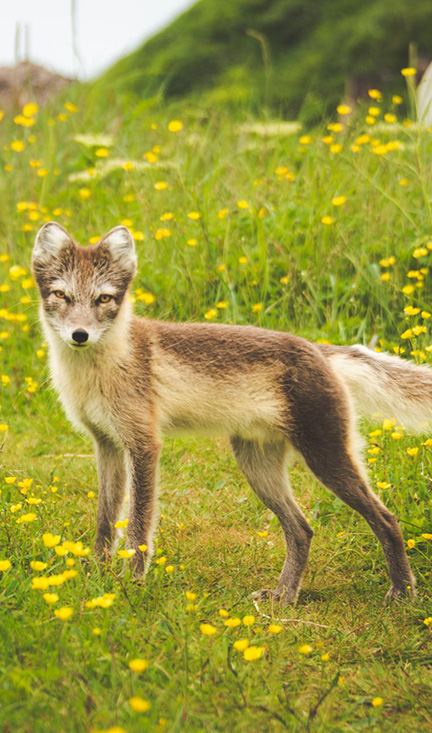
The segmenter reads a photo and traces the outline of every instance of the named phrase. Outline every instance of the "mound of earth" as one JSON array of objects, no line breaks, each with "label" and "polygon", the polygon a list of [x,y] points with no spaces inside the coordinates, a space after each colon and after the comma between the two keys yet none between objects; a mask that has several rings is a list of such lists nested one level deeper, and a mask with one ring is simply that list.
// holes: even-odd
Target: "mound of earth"
[{"label": "mound of earth", "polygon": [[22,62],[14,67],[0,67],[0,108],[19,107],[31,100],[43,104],[49,99],[56,96],[62,89],[73,82],[73,80],[48,70],[41,66],[28,62]]}]

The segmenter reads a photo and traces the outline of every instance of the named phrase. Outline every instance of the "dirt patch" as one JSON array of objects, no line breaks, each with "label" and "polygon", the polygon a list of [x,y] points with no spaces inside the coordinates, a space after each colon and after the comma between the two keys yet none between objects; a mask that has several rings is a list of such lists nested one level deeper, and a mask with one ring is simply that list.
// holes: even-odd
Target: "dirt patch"
[{"label": "dirt patch", "polygon": [[9,108],[20,107],[27,102],[36,101],[41,104],[46,103],[49,99],[54,97],[64,88],[73,82],[73,80],[50,71],[40,66],[27,62],[23,62],[14,67],[0,67],[0,108]]}]

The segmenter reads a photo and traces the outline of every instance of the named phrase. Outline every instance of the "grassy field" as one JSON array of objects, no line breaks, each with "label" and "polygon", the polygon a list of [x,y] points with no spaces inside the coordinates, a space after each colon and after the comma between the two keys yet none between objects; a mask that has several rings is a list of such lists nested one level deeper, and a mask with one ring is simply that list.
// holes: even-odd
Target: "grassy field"
[{"label": "grassy field", "polygon": [[366,458],[375,491],[399,517],[418,584],[418,597],[382,607],[388,579],[382,554],[366,523],[297,466],[292,474],[295,493],[315,532],[310,561],[296,608],[251,602],[251,591],[275,585],[285,552],[278,522],[249,490],[224,442],[166,441],[161,470],[161,518],[154,561],[143,586],[133,582],[119,555],[104,568],[92,557],[98,482],[90,442],[73,432],[49,386],[45,347],[38,324],[36,291],[28,267],[36,229],[46,220],[56,219],[84,245],[122,221],[135,233],[140,266],[133,294],[137,314],[152,317],[246,323],[292,331],[316,341],[363,342],[427,364],[431,361],[432,259],[432,136],[402,119],[398,97],[389,106],[373,96],[369,105],[318,130],[280,129],[239,109],[236,116],[189,106],[170,107],[157,99],[116,107],[107,96],[105,108],[94,104],[91,91],[77,91],[48,111],[27,107],[14,119],[7,113],[0,122],[0,326],[2,394],[0,424],[2,451],[0,549],[0,726],[6,733],[60,731],[259,731],[430,731],[432,723],[432,609],[430,592],[432,549],[431,449],[427,434],[412,437],[391,419],[364,426]]}]

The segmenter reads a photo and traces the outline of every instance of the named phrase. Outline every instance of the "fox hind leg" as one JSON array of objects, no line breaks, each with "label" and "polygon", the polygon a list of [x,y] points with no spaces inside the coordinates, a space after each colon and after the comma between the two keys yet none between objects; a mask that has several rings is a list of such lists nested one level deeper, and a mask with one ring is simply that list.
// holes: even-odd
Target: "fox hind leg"
[{"label": "fox hind leg", "polygon": [[293,443],[303,456],[309,468],[322,483],[352,508],[361,514],[368,523],[381,544],[386,558],[392,585],[385,599],[389,600],[407,592],[414,594],[415,582],[406,553],[402,534],[395,517],[378,498],[371,489],[366,473],[357,456],[354,447],[358,442],[349,402],[342,399],[337,410],[329,401],[327,408],[308,422],[307,429],[297,423],[299,428],[292,437]]},{"label": "fox hind leg", "polygon": [[348,453],[341,451],[336,455],[337,469],[323,471],[321,465],[314,471],[319,479],[347,504],[361,514],[366,520],[380,542],[386,558],[392,585],[386,596],[386,602],[408,592],[414,593],[415,587],[415,580],[410,568],[401,531],[395,517],[385,506],[372,491],[362,468]]},{"label": "fox hind leg", "polygon": [[284,533],[287,550],[287,554],[276,590],[272,591],[259,591],[256,595],[262,597],[270,594],[286,604],[295,602],[299,591],[302,576],[306,565],[313,532],[292,495],[287,474],[287,462],[288,442],[283,438],[275,438],[275,442],[260,443],[254,440],[232,437],[231,443],[238,465],[251,487],[263,502],[278,518]]}]

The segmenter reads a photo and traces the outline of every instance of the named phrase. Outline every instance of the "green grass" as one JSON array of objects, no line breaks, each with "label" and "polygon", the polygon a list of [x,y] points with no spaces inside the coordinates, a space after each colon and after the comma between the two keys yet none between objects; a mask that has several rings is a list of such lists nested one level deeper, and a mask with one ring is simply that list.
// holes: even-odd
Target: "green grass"
[{"label": "green grass", "polygon": [[[7,115],[0,123],[0,256],[0,296],[2,381],[2,459],[0,561],[10,560],[12,566],[0,576],[0,721],[5,731],[105,731],[119,725],[124,731],[254,731],[429,730],[431,725],[432,665],[430,585],[432,549],[431,455],[424,436],[393,438],[398,426],[365,425],[371,482],[382,499],[400,518],[412,565],[418,580],[418,598],[381,607],[389,581],[380,547],[362,520],[297,466],[292,471],[293,488],[316,534],[298,606],[288,609],[265,602],[255,608],[250,592],[276,584],[284,555],[282,535],[275,517],[251,494],[224,442],[166,441],[161,472],[161,518],[155,559],[143,586],[134,583],[119,557],[103,568],[92,557],[60,556],[44,545],[41,534],[49,532],[91,548],[94,542],[96,503],[97,480],[91,443],[73,432],[48,385],[46,351],[38,325],[36,292],[27,272],[34,234],[44,219],[58,219],[83,244],[127,218],[136,233],[140,267],[135,289],[136,312],[151,317],[249,323],[295,332],[315,340],[373,343],[429,363],[431,338],[428,314],[405,315],[408,304],[427,311],[431,303],[430,243],[432,236],[430,209],[432,142],[430,133],[401,125],[367,126],[364,109],[334,138],[341,151],[333,152],[321,141],[326,129],[311,132],[311,142],[299,143],[302,133],[283,137],[256,137],[240,127],[252,117],[241,109],[229,116],[186,105],[170,107],[156,99],[121,108],[95,106],[90,92],[72,91],[79,110],[60,120],[61,106],[39,113],[34,127],[20,129]],[[73,141],[74,133],[111,133],[114,142],[109,157],[137,162],[156,145],[162,149],[145,170],[120,168],[103,178],[73,183],[67,177],[95,165],[95,151]],[[32,577],[62,574],[66,561],[74,558],[77,575],[49,591],[59,594],[58,604],[47,605],[42,590],[32,589]],[[400,140],[400,148],[375,155],[369,142],[352,152],[353,140],[366,131],[374,141]],[[244,638],[265,651],[260,659],[248,662],[232,643]],[[233,617],[255,616],[254,625],[228,629],[218,611],[223,608]],[[107,592],[116,596],[110,608],[87,608],[86,602]],[[136,695],[152,703],[149,712],[134,713],[128,701]],[[150,666],[140,675],[127,666],[134,658],[146,658]],[[53,611],[64,605],[74,610],[67,622],[56,618]],[[218,631],[212,638],[200,633],[200,623],[212,624]],[[28,162],[38,159],[48,175],[40,178]],[[167,129],[170,120],[182,120],[184,129],[174,134]],[[19,153],[10,149],[11,140],[24,140],[27,146]],[[42,573],[31,570],[32,560],[49,564]],[[16,523],[29,511],[37,514],[34,522]],[[271,621],[284,627],[276,636],[267,631]],[[25,496],[17,483],[34,479]],[[395,263],[385,268],[379,260],[394,254]],[[402,339],[401,334],[418,325],[421,332]],[[347,201],[337,208],[331,199],[342,194]],[[171,235],[157,240],[159,229],[168,229]],[[43,501],[33,506],[25,502],[33,496]],[[298,650],[306,644],[313,648],[306,656]],[[335,219],[329,226],[320,221],[325,215]],[[406,453],[411,447],[419,447],[416,457]],[[294,179],[279,170],[287,165]],[[2,480],[15,475],[14,485]],[[412,294],[401,290],[411,283]]]}]

